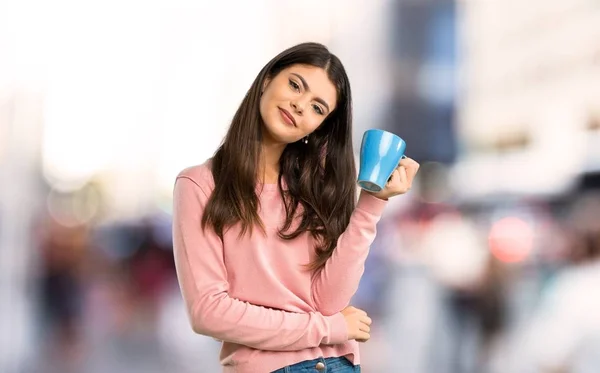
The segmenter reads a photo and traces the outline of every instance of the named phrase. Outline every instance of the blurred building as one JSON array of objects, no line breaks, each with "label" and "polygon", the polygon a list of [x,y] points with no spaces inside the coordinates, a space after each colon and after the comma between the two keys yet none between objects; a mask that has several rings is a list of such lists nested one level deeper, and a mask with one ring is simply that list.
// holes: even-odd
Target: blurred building
[{"label": "blurred building", "polygon": [[[31,271],[35,264],[33,257],[32,217],[44,202],[40,186],[39,165],[39,146],[41,142],[42,110],[43,100],[33,87],[29,86],[20,90],[10,91],[8,81],[0,78],[0,178],[2,182],[0,186],[0,328],[3,332],[0,337],[0,371],[5,372],[17,371],[22,368],[20,364],[34,354],[31,347],[35,324],[31,324],[35,313],[31,288]],[[0,70],[7,67],[0,62]]]},{"label": "blurred building", "polygon": [[574,189],[581,177],[600,170],[600,3],[592,0],[518,1],[469,1],[460,2],[461,63],[458,127],[462,153],[455,173],[456,188],[467,198],[488,196],[493,194],[554,195]]},{"label": "blurred building", "polygon": [[392,95],[385,119],[385,127],[403,137],[407,143],[407,154],[421,162],[431,162],[452,163],[456,155],[456,146],[454,126],[456,90],[456,63],[457,59],[456,44],[456,3],[451,0],[437,0],[433,1],[395,1],[391,11],[391,65],[392,78],[394,82]]}]

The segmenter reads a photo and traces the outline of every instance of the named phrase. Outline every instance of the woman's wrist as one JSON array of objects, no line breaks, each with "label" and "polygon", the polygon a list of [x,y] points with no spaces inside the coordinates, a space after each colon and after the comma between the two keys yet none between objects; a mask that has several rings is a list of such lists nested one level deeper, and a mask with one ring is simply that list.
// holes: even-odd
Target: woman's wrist
[{"label": "woman's wrist", "polygon": [[384,209],[388,202],[386,199],[382,199],[371,193],[367,191],[362,190],[359,197],[358,202],[356,207],[363,210],[375,215],[381,215]]},{"label": "woman's wrist", "polygon": [[330,316],[324,316],[329,324],[329,333],[328,337],[325,341],[325,344],[331,345],[345,343],[348,339],[348,333],[346,321],[344,315],[340,312]]},{"label": "woman's wrist", "polygon": [[388,202],[387,201],[390,199],[383,197],[379,196],[377,193],[365,190],[362,190],[362,192],[367,193],[376,198],[380,200]]}]

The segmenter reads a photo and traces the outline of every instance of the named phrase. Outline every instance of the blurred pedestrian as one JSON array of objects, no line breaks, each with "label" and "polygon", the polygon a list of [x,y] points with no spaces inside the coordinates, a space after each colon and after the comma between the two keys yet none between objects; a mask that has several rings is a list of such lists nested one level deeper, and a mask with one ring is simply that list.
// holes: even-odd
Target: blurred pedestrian
[{"label": "blurred pedestrian", "polygon": [[533,321],[524,341],[526,348],[526,358],[540,373],[587,373],[597,372],[600,365],[600,291],[600,217],[600,195],[580,196],[574,207],[564,228],[569,241],[568,266],[549,285],[541,305],[534,316]]}]

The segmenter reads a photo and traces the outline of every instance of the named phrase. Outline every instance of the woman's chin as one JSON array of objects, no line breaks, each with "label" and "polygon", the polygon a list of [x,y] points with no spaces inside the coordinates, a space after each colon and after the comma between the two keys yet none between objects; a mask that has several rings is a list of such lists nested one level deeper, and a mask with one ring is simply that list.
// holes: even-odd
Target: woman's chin
[{"label": "woman's chin", "polygon": [[263,136],[263,139],[269,138],[272,142],[283,143],[287,144],[296,142],[299,140],[296,127],[290,128],[287,124],[283,123],[278,123],[274,125],[267,126],[266,133],[267,136]]}]

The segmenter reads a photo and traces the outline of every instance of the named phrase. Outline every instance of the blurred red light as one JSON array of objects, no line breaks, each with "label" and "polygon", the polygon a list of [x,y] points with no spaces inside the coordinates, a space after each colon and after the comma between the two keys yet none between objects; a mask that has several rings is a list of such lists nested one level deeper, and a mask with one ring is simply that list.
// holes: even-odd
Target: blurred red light
[{"label": "blurred red light", "polygon": [[533,230],[529,224],[520,218],[514,217],[506,217],[494,223],[491,228],[488,240],[491,253],[498,259],[503,262],[512,263],[522,262],[528,258],[533,248]]}]

